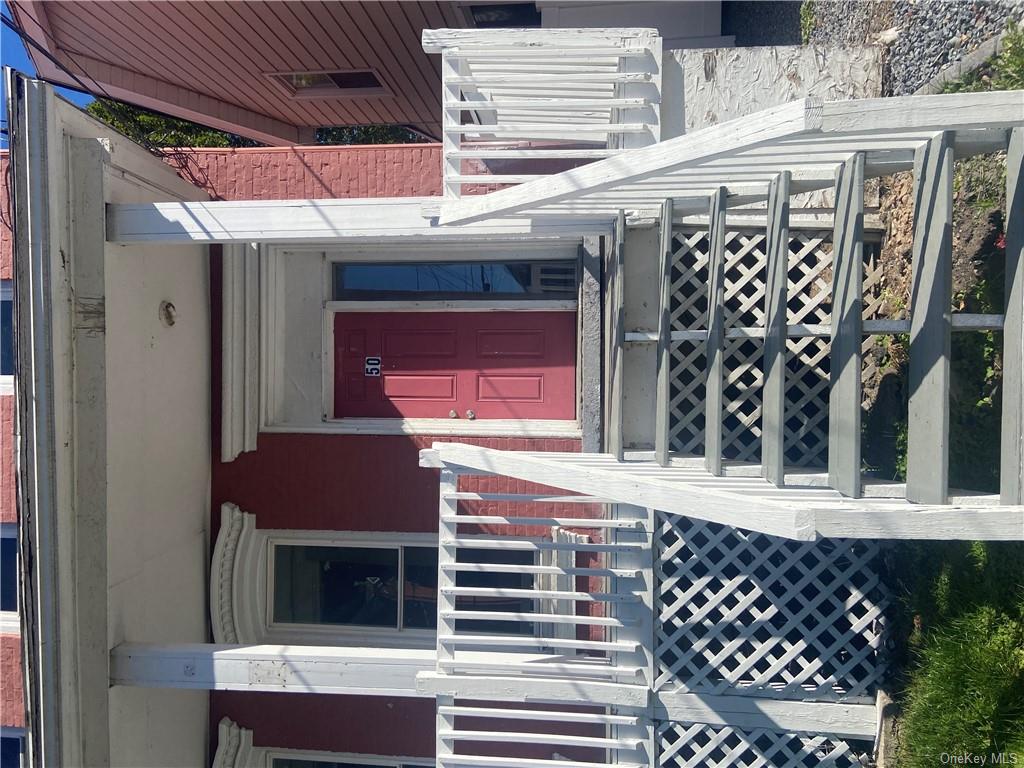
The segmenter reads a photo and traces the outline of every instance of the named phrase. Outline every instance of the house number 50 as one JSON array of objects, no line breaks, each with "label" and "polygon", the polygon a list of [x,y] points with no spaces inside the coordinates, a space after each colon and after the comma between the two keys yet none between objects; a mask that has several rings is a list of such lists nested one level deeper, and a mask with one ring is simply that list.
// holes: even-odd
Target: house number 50
[{"label": "house number 50", "polygon": [[364,375],[368,377],[379,377],[381,374],[381,357],[366,357],[364,365]]}]

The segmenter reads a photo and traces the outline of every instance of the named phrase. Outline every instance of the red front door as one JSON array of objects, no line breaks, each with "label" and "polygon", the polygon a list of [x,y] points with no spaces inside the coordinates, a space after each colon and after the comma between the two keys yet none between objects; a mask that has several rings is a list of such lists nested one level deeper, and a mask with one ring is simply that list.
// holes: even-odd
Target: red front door
[{"label": "red front door", "polygon": [[575,419],[576,313],[569,311],[492,312],[338,312],[334,319],[335,371],[335,417],[451,418],[453,412],[463,420],[471,410],[477,419]]}]

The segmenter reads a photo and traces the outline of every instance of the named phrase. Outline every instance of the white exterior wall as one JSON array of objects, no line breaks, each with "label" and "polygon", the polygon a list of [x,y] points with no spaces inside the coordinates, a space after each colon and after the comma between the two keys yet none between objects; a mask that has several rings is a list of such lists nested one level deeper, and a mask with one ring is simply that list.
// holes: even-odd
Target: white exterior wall
[{"label": "white exterior wall", "polygon": [[[108,248],[106,265],[108,438],[108,640],[111,647],[123,642],[204,642],[207,638],[205,575],[208,567],[209,476],[210,470],[210,329],[207,248],[199,247],[166,249],[158,247]],[[110,690],[111,766],[203,765],[205,760],[208,698],[205,694],[116,686]],[[175,305],[178,320],[169,328],[160,320],[159,307],[165,299]]]},{"label": "white exterior wall", "polygon": [[697,0],[690,2],[617,2],[613,3],[541,1],[536,3],[541,12],[542,26],[548,28],[602,27],[607,28],[657,28],[662,36],[665,49],[700,46],[699,38],[717,38],[721,36],[721,3],[717,0]]},{"label": "white exterior wall", "polygon": [[[78,511],[77,531],[61,530],[62,546],[75,546],[74,589],[62,582],[62,614],[77,613],[80,633],[97,622],[86,617],[106,615],[106,631],[88,635],[109,649],[123,642],[206,642],[208,638],[207,594],[209,497],[211,456],[209,268],[207,246],[101,245],[104,222],[98,209],[74,219],[83,206],[75,201],[101,195],[107,203],[206,198],[206,194],[177,177],[163,162],[68,104],[56,100],[56,147],[82,139],[102,139],[103,172],[68,180],[73,272],[89,294],[74,301],[102,301],[100,319],[76,305],[76,325],[71,330],[73,380],[56,391],[56,400],[72,400],[71,451],[78,457],[106,454],[89,476],[78,476],[68,490]],[[108,686],[107,672],[90,657],[65,668],[92,691],[101,685],[107,704],[110,766],[194,766],[207,764],[208,698],[206,693]],[[91,519],[83,513],[104,502],[105,550],[83,526]],[[106,558],[106,606],[92,582]],[[177,321],[170,327],[162,322],[160,310],[163,301],[174,303]],[[99,716],[91,702],[81,714],[86,721]],[[88,722],[81,727],[81,739],[89,740]],[[97,430],[105,423],[105,445]],[[66,756],[79,747],[66,743]],[[60,167],[51,153],[51,167]]]}]

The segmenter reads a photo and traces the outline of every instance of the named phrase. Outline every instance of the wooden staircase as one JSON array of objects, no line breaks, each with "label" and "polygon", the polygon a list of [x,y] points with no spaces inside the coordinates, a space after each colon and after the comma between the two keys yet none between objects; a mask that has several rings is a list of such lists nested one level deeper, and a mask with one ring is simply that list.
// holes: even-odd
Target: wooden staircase
[{"label": "wooden staircase", "polygon": [[[653,676],[651,593],[651,529],[647,509],[603,505],[588,496],[476,493],[459,488],[485,472],[470,466],[443,466],[434,451],[423,451],[421,465],[441,467],[440,491],[437,672],[418,676],[418,688],[437,697],[437,757],[439,766],[591,766],[596,762],[641,768],[651,765],[649,725],[645,718]],[[527,556],[512,564],[508,553],[523,553]],[[502,586],[506,578],[519,579],[519,586]],[[558,536],[565,528],[578,532],[573,536]]]}]

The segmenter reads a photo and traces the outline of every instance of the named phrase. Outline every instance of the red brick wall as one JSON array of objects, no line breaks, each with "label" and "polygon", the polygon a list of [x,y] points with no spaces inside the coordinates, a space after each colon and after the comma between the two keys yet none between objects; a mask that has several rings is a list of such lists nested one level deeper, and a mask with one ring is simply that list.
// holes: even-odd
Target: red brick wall
[{"label": "red brick wall", "polygon": [[226,200],[403,197],[439,195],[441,191],[441,147],[437,144],[325,147],[251,148],[233,150],[213,149],[194,149],[177,151],[169,155],[168,162],[178,168],[179,174],[208,191],[214,198]]},{"label": "red brick wall", "polygon": [[[438,439],[433,437],[302,434],[259,434],[256,452],[244,453],[230,463],[220,463],[220,253],[214,246],[211,261],[213,380],[211,536],[218,534],[221,503],[232,502],[256,516],[259,528],[437,532],[438,473],[418,467],[418,451]],[[219,199],[275,199],[335,197],[386,197],[439,195],[441,188],[441,158],[438,144],[381,147],[206,150],[190,151],[186,174]],[[387,755],[434,756],[434,704],[433,700],[267,693],[215,692],[211,693],[211,755],[216,751],[217,724],[224,715],[253,730],[256,745]],[[578,439],[452,438],[506,450],[579,451]],[[536,492],[529,484],[502,478],[480,478],[467,482],[465,487],[490,492]],[[581,505],[561,505],[558,510],[546,506],[544,513],[566,516],[595,514]],[[480,504],[473,511],[502,513],[506,505]]]},{"label": "red brick wall", "polygon": [[434,752],[435,700],[389,697],[257,692],[213,691],[210,700],[211,732],[211,755],[216,752],[217,725],[224,715],[254,732],[254,744],[258,746],[411,757],[433,758]]},{"label": "red brick wall", "polygon": [[[428,698],[403,698],[258,692],[214,691],[211,695],[211,754],[216,753],[217,726],[224,716],[253,731],[254,746],[433,759],[435,755],[435,700]],[[467,744],[461,745],[460,753],[503,756],[510,753],[522,758],[552,760],[554,750],[572,760],[600,762],[603,753],[590,748],[563,746],[517,744],[512,746],[496,743]],[[556,733],[595,737],[604,736],[600,726],[536,722],[530,724],[531,732]],[[523,731],[522,721],[476,718],[471,719],[457,718],[456,727],[476,730]],[[566,711],[601,711],[591,708],[562,707]],[[508,708],[529,709],[532,705],[509,703]]]},{"label": "red brick wall", "polygon": [[17,517],[15,505],[15,480],[13,451],[14,435],[14,395],[1,395],[0,400],[0,523],[12,523],[17,521]]},{"label": "red brick wall", "polygon": [[23,682],[21,668],[21,651],[20,636],[12,634],[0,634],[0,725],[10,727],[24,727],[25,717],[23,699]]}]

